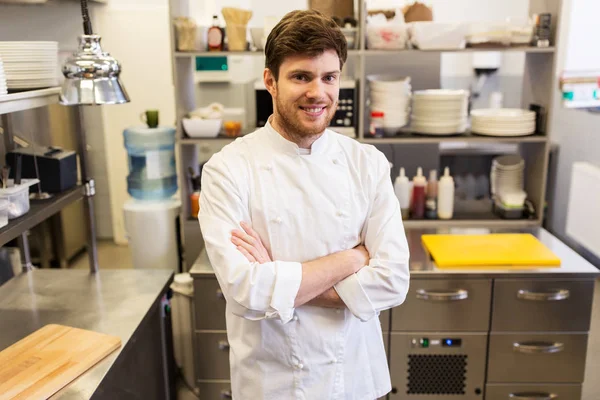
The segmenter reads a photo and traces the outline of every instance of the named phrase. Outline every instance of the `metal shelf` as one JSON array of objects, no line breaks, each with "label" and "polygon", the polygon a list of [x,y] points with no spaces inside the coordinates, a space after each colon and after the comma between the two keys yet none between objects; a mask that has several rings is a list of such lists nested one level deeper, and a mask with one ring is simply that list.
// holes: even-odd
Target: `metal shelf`
[{"label": "metal shelf", "polygon": [[[205,51],[178,51],[174,53],[176,58],[199,57],[212,57],[235,56],[264,56],[264,51],[215,51],[211,52]],[[348,50],[348,55],[353,56],[361,54],[361,50]]]},{"label": "metal shelf", "polygon": [[463,142],[487,144],[502,143],[544,143],[548,141],[548,137],[542,134],[538,134],[527,136],[501,137],[491,136],[482,136],[468,133],[459,135],[449,136],[429,136],[410,133],[402,133],[396,137],[372,138],[364,138],[360,142],[371,144],[430,144],[446,142]]},{"label": "metal shelf", "polygon": [[461,53],[484,52],[514,52],[537,53],[555,53],[555,47],[492,47],[490,48],[475,48],[453,49],[434,49],[430,50],[410,49],[386,50],[371,49],[361,50],[361,54],[377,56],[383,55],[402,54],[429,53]]},{"label": "metal shelf", "polygon": [[[514,52],[537,53],[555,53],[555,47],[500,47],[496,48],[476,48],[454,49],[444,49],[426,50],[412,49],[382,50],[372,49],[360,50],[354,49],[348,50],[348,56],[355,56],[359,55],[372,56],[425,53],[461,53],[484,52]],[[203,51],[179,51],[175,53],[175,57],[181,58],[192,57],[208,57],[231,56],[264,56],[264,51],[217,51],[213,52]]]},{"label": "metal shelf", "polygon": [[22,216],[13,220],[9,221],[8,225],[0,229],[0,246],[4,245],[8,242],[14,239],[26,231],[32,228],[63,209],[74,202],[83,198],[83,191],[81,185],[60,194],[56,194],[53,198],[46,200],[32,200],[29,212]]},{"label": "metal shelf", "polygon": [[60,87],[54,87],[50,88],[20,92],[6,95],[0,95],[0,114],[4,114],[36,108],[58,103],[59,99]]}]

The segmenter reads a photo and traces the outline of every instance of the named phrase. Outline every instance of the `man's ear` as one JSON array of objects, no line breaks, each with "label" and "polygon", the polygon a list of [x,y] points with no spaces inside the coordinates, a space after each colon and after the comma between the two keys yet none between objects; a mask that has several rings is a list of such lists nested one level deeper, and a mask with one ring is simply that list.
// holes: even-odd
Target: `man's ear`
[{"label": "man's ear", "polygon": [[271,96],[275,96],[277,92],[277,83],[272,71],[268,68],[265,68],[263,74],[263,81],[266,88],[271,95]]}]

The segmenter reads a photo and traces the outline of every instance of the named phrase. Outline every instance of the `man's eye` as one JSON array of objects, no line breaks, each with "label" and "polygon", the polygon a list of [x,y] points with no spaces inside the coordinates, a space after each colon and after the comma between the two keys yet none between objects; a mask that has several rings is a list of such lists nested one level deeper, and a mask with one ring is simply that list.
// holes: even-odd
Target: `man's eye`
[{"label": "man's eye", "polygon": [[308,77],[305,75],[296,75],[294,78],[294,79],[304,81],[308,81]]},{"label": "man's eye", "polygon": [[334,75],[329,75],[325,77],[325,81],[328,82],[334,82],[336,80],[336,76]]}]

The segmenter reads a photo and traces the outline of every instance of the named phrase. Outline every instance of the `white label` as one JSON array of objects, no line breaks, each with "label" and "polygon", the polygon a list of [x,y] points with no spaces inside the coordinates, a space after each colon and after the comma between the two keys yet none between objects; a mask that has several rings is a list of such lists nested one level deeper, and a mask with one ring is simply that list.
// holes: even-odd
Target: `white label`
[{"label": "white label", "polygon": [[151,179],[160,179],[171,176],[175,175],[174,165],[172,165],[172,151],[146,151],[146,178],[150,180]]}]

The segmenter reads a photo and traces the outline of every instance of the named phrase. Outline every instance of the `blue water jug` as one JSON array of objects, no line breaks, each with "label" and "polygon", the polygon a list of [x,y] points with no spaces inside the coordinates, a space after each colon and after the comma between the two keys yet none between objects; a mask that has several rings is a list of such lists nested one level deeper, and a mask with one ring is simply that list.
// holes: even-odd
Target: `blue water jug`
[{"label": "blue water jug", "polygon": [[142,200],[162,200],[170,198],[178,190],[175,157],[175,128],[158,126],[154,128],[144,127],[131,127],[124,130],[124,144],[128,153],[129,167],[129,174],[127,178],[128,193],[134,198]]}]

